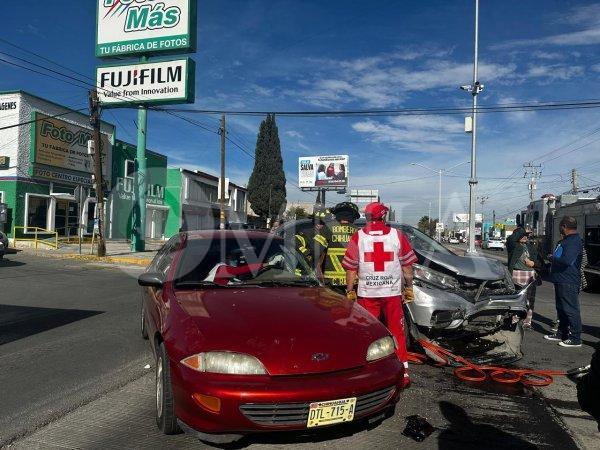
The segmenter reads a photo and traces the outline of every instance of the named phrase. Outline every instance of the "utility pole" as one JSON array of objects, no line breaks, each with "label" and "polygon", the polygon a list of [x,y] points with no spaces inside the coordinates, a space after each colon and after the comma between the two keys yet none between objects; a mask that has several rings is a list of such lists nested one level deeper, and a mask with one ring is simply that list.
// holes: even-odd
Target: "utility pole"
[{"label": "utility pole", "polygon": [[461,86],[461,89],[468,91],[472,94],[472,120],[471,159],[471,173],[469,181],[469,239],[467,252],[472,254],[476,253],[475,242],[475,223],[476,201],[476,189],[478,182],[476,168],[476,142],[477,120],[477,95],[483,91],[484,85],[478,81],[478,33],[479,11],[479,0],[475,0],[475,16],[474,39],[474,54],[473,77],[473,85]]},{"label": "utility pole", "polygon": [[537,180],[541,175],[541,164],[535,165],[530,162],[526,164],[522,164],[525,169],[524,178],[529,174],[531,175],[531,179],[528,187],[530,192],[530,201],[534,201],[535,197],[535,191],[537,188],[537,183],[536,185]]},{"label": "utility pole", "polygon": [[572,169],[571,174],[572,194],[577,194],[579,190],[578,175],[577,171],[576,169]]},{"label": "utility pole", "polygon": [[103,185],[102,162],[102,154],[100,128],[100,115],[98,94],[96,90],[91,90],[89,93],[90,123],[93,128],[93,134],[94,150],[93,154],[94,168],[94,179],[93,186],[96,194],[97,202],[97,209],[96,213],[98,218],[98,236],[97,253],[100,258],[106,255],[106,245],[104,239],[104,198]]},{"label": "utility pole", "polygon": [[225,149],[226,131],[225,116],[226,115],[222,114],[220,124],[220,130],[219,130],[221,138],[220,158],[221,162],[220,183],[220,229],[224,230],[226,226],[225,207],[225,199],[226,195],[225,190]]}]

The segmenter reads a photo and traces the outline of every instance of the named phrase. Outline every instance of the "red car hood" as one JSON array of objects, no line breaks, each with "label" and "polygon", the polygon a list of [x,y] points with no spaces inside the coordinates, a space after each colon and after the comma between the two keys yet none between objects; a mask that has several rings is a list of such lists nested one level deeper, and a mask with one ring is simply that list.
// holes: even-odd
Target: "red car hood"
[{"label": "red car hood", "polygon": [[192,342],[187,343],[196,351],[229,351],[245,353],[255,356],[262,362],[270,375],[287,375],[330,372],[365,365],[368,346],[375,340],[389,334],[383,325],[360,306],[324,288],[281,287],[277,288],[246,288],[212,289],[200,291],[177,291],[176,296],[179,304],[197,326],[199,334],[189,333]]}]

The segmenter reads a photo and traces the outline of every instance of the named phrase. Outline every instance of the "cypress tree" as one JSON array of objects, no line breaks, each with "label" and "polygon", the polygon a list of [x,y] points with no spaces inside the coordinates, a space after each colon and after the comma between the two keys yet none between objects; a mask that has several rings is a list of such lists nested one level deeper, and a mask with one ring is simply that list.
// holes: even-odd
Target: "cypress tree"
[{"label": "cypress tree", "polygon": [[254,212],[265,220],[270,214],[271,218],[277,217],[286,206],[286,180],[284,171],[277,125],[273,114],[269,114],[261,124],[257,138],[255,153],[255,164],[248,185],[248,199]]}]

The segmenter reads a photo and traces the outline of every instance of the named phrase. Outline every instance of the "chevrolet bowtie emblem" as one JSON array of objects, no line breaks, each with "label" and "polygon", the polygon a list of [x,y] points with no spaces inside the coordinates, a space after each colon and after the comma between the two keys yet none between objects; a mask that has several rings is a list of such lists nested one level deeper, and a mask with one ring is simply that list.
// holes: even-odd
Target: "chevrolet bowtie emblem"
[{"label": "chevrolet bowtie emblem", "polygon": [[313,354],[311,359],[314,361],[319,362],[329,359],[330,355],[327,353],[317,353]]}]

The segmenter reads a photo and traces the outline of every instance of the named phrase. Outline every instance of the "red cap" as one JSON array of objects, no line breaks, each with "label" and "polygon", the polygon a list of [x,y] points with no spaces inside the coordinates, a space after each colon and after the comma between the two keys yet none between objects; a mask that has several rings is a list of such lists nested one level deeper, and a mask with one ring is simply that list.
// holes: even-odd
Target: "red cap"
[{"label": "red cap", "polygon": [[383,204],[379,202],[372,202],[366,206],[364,212],[368,219],[383,219],[390,209]]}]

